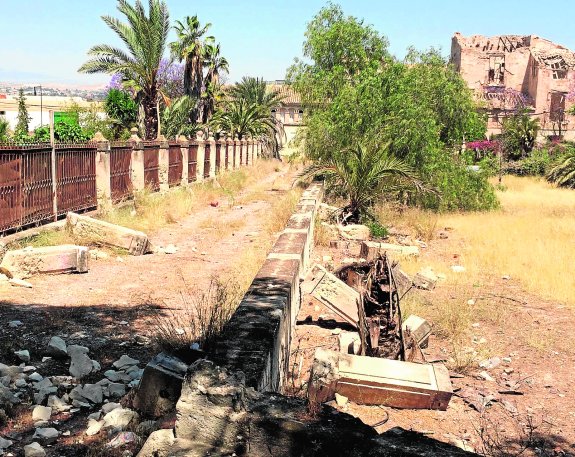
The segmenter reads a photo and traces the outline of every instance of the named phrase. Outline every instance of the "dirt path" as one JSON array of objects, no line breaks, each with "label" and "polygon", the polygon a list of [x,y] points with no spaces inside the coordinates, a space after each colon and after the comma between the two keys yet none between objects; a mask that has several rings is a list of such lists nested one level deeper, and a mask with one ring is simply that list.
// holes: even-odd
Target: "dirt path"
[{"label": "dirt path", "polygon": [[16,288],[0,282],[0,301],[6,301],[16,305],[38,304],[45,306],[136,306],[151,300],[157,305],[173,307],[181,303],[180,293],[185,286],[199,292],[207,286],[212,276],[218,275],[229,269],[236,259],[254,247],[254,239],[264,228],[265,215],[271,207],[271,200],[280,192],[270,189],[277,178],[288,178],[286,167],[274,172],[262,181],[243,190],[235,199],[241,201],[258,187],[274,197],[264,200],[255,199],[232,207],[221,200],[216,208],[208,204],[181,221],[149,235],[154,247],[173,245],[178,249],[174,254],[161,253],[142,256],[118,256],[111,254],[107,259],[91,260],[89,273],[80,275],[66,275],[38,276],[28,280],[34,285],[32,289]]}]

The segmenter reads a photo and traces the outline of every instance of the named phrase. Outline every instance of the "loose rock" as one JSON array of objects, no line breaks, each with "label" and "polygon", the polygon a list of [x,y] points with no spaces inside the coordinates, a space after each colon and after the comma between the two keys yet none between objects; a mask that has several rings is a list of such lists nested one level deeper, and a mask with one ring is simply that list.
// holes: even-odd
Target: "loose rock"
[{"label": "loose rock", "polygon": [[97,421],[99,420],[89,419],[88,423],[88,427],[85,433],[86,433],[87,436],[92,436],[98,434],[101,430],[104,424],[103,420]]},{"label": "loose rock", "polygon": [[27,457],[45,457],[46,453],[44,449],[39,443],[35,442],[31,443],[31,444],[24,446],[24,456]]},{"label": "loose rock", "polygon": [[33,439],[37,439],[45,442],[49,444],[55,442],[59,435],[59,431],[54,428],[37,428],[33,436]]},{"label": "loose rock", "polygon": [[49,421],[50,418],[52,413],[52,408],[39,405],[33,409],[32,416],[33,420],[38,421]]},{"label": "loose rock", "polygon": [[29,362],[30,360],[30,354],[28,350],[18,350],[20,351],[15,351],[14,353],[18,358],[24,362]]},{"label": "loose rock", "polygon": [[47,352],[48,354],[58,358],[58,357],[63,358],[68,356],[68,352],[66,344],[64,340],[57,336],[53,336],[48,344]]},{"label": "loose rock", "polygon": [[122,370],[134,365],[138,365],[139,364],[139,360],[135,359],[132,358],[127,355],[122,355],[117,361],[113,363],[113,366],[117,369]]},{"label": "loose rock", "polygon": [[104,421],[104,428],[110,428],[118,430],[125,430],[128,425],[133,422],[138,422],[139,416],[135,411],[125,408],[117,408],[106,414],[103,419]]}]

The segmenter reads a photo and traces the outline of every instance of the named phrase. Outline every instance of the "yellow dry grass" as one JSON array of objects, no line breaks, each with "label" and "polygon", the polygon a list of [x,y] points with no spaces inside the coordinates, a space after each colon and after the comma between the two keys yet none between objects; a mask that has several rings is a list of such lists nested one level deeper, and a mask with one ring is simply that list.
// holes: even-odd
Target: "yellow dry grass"
[{"label": "yellow dry grass", "polygon": [[556,188],[539,179],[508,176],[503,179],[507,190],[498,192],[502,207],[498,212],[444,215],[440,219],[440,226],[452,227],[463,240],[460,264],[466,267],[469,277],[483,277],[487,275],[507,275],[519,281],[529,291],[545,298],[553,299],[575,306],[575,191]]}]

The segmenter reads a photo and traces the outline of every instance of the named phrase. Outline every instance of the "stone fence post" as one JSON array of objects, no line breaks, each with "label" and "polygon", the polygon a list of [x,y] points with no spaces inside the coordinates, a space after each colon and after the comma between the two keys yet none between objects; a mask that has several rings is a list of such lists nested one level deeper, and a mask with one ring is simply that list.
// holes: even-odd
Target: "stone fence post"
[{"label": "stone fence post", "polygon": [[159,135],[157,139],[159,142],[158,172],[159,183],[160,187],[160,191],[164,191],[169,189],[169,143],[163,135]]},{"label": "stone fence post", "polygon": [[212,132],[209,133],[208,141],[210,145],[210,164],[209,177],[211,178],[215,177],[216,171],[216,142],[213,136]]},{"label": "stone fence post", "polygon": [[241,148],[241,142],[238,138],[234,138],[235,151],[234,160],[234,169],[235,169],[239,168],[240,164]]},{"label": "stone fence post", "polygon": [[227,137],[225,141],[226,142],[227,154],[228,158],[227,163],[224,164],[226,170],[230,170],[233,169],[233,151],[234,143],[232,138],[231,137]]},{"label": "stone fence post", "polygon": [[139,137],[137,133],[138,129],[135,127],[131,129],[132,135],[129,140],[132,145],[131,168],[130,175],[133,191],[141,191],[145,189],[144,160],[144,146],[143,142]]},{"label": "stone fence post", "polygon": [[197,154],[196,179],[198,182],[203,180],[204,176],[205,144],[203,132],[199,131],[196,136],[197,141],[198,145]]},{"label": "stone fence post", "polygon": [[260,156],[261,150],[261,139],[257,139],[256,141],[255,150],[255,157],[256,161]]},{"label": "stone fence post", "polygon": [[188,170],[189,154],[189,142],[186,136],[180,135],[178,139],[181,148],[182,160],[182,165],[181,186],[187,186],[188,184],[189,168]]},{"label": "stone fence post", "polygon": [[97,195],[98,209],[108,206],[111,201],[111,174],[110,151],[110,142],[103,136],[101,132],[97,132],[92,141],[96,142],[97,146],[96,161],[96,191]]}]

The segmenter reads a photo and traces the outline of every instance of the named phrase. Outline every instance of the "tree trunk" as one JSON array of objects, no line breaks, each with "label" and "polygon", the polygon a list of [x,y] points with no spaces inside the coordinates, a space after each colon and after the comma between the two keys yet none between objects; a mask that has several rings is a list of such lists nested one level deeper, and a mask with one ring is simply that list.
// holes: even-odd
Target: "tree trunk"
[{"label": "tree trunk", "polygon": [[143,96],[142,105],[143,105],[144,113],[145,139],[148,140],[153,140],[157,138],[158,134],[158,120],[157,97],[157,90],[154,88],[148,93]]}]

